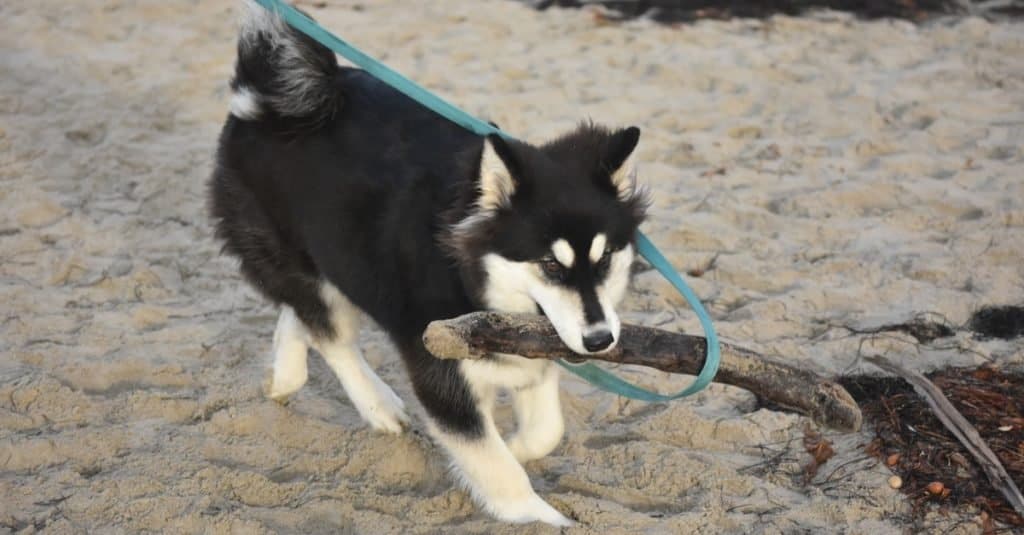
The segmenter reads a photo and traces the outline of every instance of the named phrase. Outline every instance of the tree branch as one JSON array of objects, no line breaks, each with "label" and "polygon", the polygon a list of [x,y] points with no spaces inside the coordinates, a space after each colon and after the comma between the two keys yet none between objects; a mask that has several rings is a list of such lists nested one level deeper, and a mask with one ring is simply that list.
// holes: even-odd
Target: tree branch
[{"label": "tree branch", "polygon": [[[728,344],[721,344],[722,359],[716,382],[737,386],[750,391],[763,400],[811,417],[814,421],[831,428],[847,431],[859,430],[863,417],[855,401],[843,387],[810,371]],[[550,322],[538,315],[516,315],[491,312],[478,312],[451,319],[432,322],[424,332],[423,339],[427,349],[440,359],[478,359],[492,353],[506,353],[532,358],[579,360],[581,356],[568,349],[558,336]],[[616,363],[642,365],[673,373],[698,374],[703,365],[706,353],[706,340],[702,337],[680,334],[649,327],[623,325],[617,347],[611,351],[586,357]]]}]

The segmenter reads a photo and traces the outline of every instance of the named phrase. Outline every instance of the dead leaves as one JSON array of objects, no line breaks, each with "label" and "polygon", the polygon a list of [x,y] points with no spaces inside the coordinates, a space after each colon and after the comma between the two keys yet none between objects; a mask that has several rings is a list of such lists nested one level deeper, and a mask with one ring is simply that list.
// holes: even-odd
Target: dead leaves
[{"label": "dead leaves", "polygon": [[804,431],[803,443],[805,450],[811,455],[811,459],[804,467],[804,485],[808,484],[817,475],[819,468],[835,455],[835,452],[830,441],[826,439],[819,433],[808,426]]}]

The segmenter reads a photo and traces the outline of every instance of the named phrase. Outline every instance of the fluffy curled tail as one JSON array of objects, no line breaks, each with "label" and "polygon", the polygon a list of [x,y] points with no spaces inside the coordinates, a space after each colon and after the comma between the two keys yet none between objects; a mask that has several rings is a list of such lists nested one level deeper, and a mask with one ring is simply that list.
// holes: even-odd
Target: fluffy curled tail
[{"label": "fluffy curled tail", "polygon": [[340,93],[334,81],[338,70],[337,60],[332,51],[290,26],[279,16],[251,0],[246,0],[238,45],[238,55],[234,77],[232,81],[231,113],[240,119],[255,120],[271,115],[286,118],[304,119],[316,122],[333,114],[341,103]]}]

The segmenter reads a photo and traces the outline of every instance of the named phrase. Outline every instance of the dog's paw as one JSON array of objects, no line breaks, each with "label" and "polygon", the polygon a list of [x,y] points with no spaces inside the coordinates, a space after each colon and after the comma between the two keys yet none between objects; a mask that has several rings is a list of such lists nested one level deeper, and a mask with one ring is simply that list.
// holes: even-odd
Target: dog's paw
[{"label": "dog's paw", "polygon": [[544,457],[556,448],[561,440],[562,434],[561,430],[542,430],[543,432],[535,432],[531,435],[520,432],[510,438],[507,442],[508,448],[519,463],[521,464]]},{"label": "dog's paw", "polygon": [[264,385],[264,390],[267,397],[280,403],[286,403],[290,396],[302,388],[307,381],[307,377],[305,373],[282,373],[283,370],[276,370],[270,374],[270,376]]},{"label": "dog's paw", "polygon": [[544,454],[536,454],[533,450],[523,438],[521,434],[516,434],[507,441],[507,446],[517,461],[521,464],[531,461],[544,456]]},{"label": "dog's paw", "polygon": [[533,418],[531,424],[519,430],[506,442],[513,455],[520,464],[546,456],[558,446],[564,434],[564,424],[560,412],[554,412],[542,419]]},{"label": "dog's paw", "polygon": [[534,495],[529,498],[520,502],[508,503],[491,503],[489,508],[494,515],[501,520],[508,522],[517,523],[543,522],[558,527],[570,527],[576,524],[538,496]]},{"label": "dog's paw", "polygon": [[352,401],[360,415],[373,429],[389,433],[400,434],[409,423],[410,419],[406,411],[404,402],[390,387],[375,377],[372,387],[366,395],[360,395],[352,396]]}]

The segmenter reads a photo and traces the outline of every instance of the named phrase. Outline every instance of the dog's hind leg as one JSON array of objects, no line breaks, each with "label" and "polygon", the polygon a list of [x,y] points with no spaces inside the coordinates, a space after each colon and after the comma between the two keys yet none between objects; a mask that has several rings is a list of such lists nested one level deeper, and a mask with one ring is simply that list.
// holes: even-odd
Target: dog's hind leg
[{"label": "dog's hind leg", "polygon": [[366,362],[358,345],[360,311],[332,285],[325,283],[321,290],[322,297],[328,308],[333,332],[332,336],[321,336],[313,338],[313,344],[337,376],[349,398],[363,419],[374,429],[398,434],[409,421],[403,402],[388,385],[384,383]]},{"label": "dog's hind leg", "polygon": [[306,382],[308,377],[307,360],[310,337],[306,327],[300,322],[291,306],[283,305],[273,337],[273,372],[269,394],[270,398],[281,401],[301,388]]},{"label": "dog's hind leg", "polygon": [[517,432],[508,442],[509,449],[518,461],[523,462],[540,458],[548,454],[559,444],[564,432],[564,422],[559,398],[558,369],[554,364],[548,366],[541,381],[530,387],[517,390],[513,393],[515,411],[517,416],[518,426]]}]

